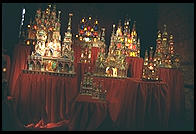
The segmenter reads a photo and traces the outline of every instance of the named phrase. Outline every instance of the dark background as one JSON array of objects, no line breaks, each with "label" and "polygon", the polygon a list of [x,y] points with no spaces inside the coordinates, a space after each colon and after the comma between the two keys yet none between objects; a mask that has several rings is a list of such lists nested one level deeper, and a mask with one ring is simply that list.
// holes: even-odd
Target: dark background
[{"label": "dark background", "polygon": [[[100,27],[106,27],[106,45],[108,46],[110,42],[110,37],[112,30],[112,25],[114,24],[118,25],[119,19],[121,19],[123,25],[124,21],[124,17],[131,19],[130,26],[131,30],[134,19],[136,22],[136,29],[141,42],[141,56],[143,57],[145,49],[149,48],[149,46],[155,46],[156,42],[157,26],[157,8],[158,4],[150,3],[55,3],[57,10],[61,10],[61,35],[63,40],[64,34],[67,28],[68,14],[71,11],[74,15],[72,19],[72,31],[73,35],[77,34],[77,28],[80,21],[83,17],[87,17],[91,16],[94,20],[96,17],[99,21]],[[2,31],[3,41],[2,39],[3,48],[7,49],[9,55],[12,56],[14,46],[18,43],[19,30],[21,21],[22,13],[22,8],[24,7],[26,9],[24,26],[29,23],[30,18],[34,19],[36,10],[40,8],[44,11],[50,3],[2,3]]]}]

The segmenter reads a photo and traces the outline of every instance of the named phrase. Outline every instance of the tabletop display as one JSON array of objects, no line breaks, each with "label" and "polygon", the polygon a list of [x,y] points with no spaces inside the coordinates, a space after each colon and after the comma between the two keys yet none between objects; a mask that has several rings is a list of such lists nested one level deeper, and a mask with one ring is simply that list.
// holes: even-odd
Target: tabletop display
[{"label": "tabletop display", "polygon": [[15,105],[16,109],[15,113],[20,122],[28,128],[28,124],[33,123],[32,128],[39,127],[47,127],[42,124],[50,123],[65,122],[70,130],[96,130],[108,117],[111,122],[112,127],[119,127],[124,130],[143,130],[149,127],[160,129],[167,129],[169,120],[172,112],[178,115],[182,115],[179,111],[184,108],[178,102],[183,102],[183,81],[181,73],[179,69],[180,65],[179,55],[176,54],[174,47],[173,35],[168,36],[165,24],[163,33],[158,32],[156,48],[150,47],[150,51],[146,50],[144,58],[140,57],[140,40],[136,31],[136,21],[133,21],[132,30],[130,28],[130,19],[125,18],[123,26],[120,19],[117,29],[113,23],[108,53],[106,50],[105,35],[106,28],[100,28],[98,19],[90,16],[86,18],[81,18],[75,40],[73,42],[72,30],[71,26],[73,13],[69,13],[67,30],[62,41],[60,32],[61,24],[60,17],[61,11],[56,12],[56,5],[49,5],[43,12],[40,8],[36,12],[35,18],[27,27],[27,36],[24,40],[25,46],[21,45],[14,49],[14,61],[10,72],[11,77],[9,82],[10,84],[11,96],[15,97]]}]

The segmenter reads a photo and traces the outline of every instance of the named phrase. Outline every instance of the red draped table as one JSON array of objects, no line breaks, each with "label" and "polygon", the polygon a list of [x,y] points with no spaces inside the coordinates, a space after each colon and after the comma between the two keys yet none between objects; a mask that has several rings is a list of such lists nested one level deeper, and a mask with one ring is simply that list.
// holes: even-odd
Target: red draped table
[{"label": "red draped table", "polygon": [[184,91],[183,86],[184,88],[184,83],[182,73],[182,71],[178,69],[174,69],[160,68],[159,71],[159,75],[160,79],[168,84],[168,93],[169,102],[168,104],[170,109],[169,122],[169,126],[172,128],[178,128],[183,127],[184,118],[185,114],[185,100]]},{"label": "red draped table", "polygon": [[12,94],[16,99],[16,104],[17,116],[23,124],[35,123],[39,121],[40,119],[44,119],[47,122],[56,122],[67,119],[69,116],[71,104],[78,93],[78,90],[77,77],[70,77],[54,76],[38,74],[27,74],[21,73],[16,83],[15,90],[16,91]]},{"label": "red draped table", "polygon": [[27,61],[28,55],[30,55],[31,48],[30,46],[20,45],[22,44],[17,44],[14,49],[14,50],[12,65],[10,73],[9,87],[11,91],[10,92],[12,96],[12,92],[13,93],[15,89],[14,89],[16,82],[16,81],[18,78],[18,77],[22,71],[22,70],[27,68]]},{"label": "red draped table", "polygon": [[130,78],[126,79],[106,78],[95,77],[93,82],[103,82],[103,88],[107,90],[107,94],[106,101],[108,103],[99,102],[101,101],[91,99],[90,96],[79,96],[73,104],[72,109],[72,116],[70,124],[69,123],[70,130],[92,130],[98,128],[100,124],[104,122],[106,115],[109,116],[113,123],[113,127],[116,127],[123,130],[148,130],[146,129],[153,130],[162,130],[167,129],[169,107],[168,109],[167,86],[164,82],[146,82],[135,79]]},{"label": "red draped table", "polygon": [[76,99],[76,100],[72,107],[72,114],[69,125],[69,130],[78,130],[82,131],[86,130],[87,131],[92,130],[96,130],[102,123],[105,119],[107,115],[107,103],[104,101],[103,101],[96,99],[92,99],[91,96],[85,95],[79,95]]}]

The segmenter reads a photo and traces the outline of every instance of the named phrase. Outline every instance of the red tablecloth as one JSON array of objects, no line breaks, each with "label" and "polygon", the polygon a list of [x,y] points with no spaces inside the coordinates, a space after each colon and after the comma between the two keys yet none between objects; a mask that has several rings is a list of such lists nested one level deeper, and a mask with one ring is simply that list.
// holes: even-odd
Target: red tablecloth
[{"label": "red tablecloth", "polygon": [[16,82],[16,81],[22,70],[27,68],[27,61],[28,55],[30,55],[31,48],[29,47],[31,46],[26,46],[19,44],[15,46],[14,50],[12,65],[10,75],[9,86],[11,95],[13,95],[13,93],[15,89],[14,89]]},{"label": "red tablecloth", "polygon": [[83,95],[79,95],[76,100],[72,107],[72,114],[71,119],[69,125],[69,130],[78,130],[83,131],[96,130],[102,123],[105,119],[107,115],[107,103],[99,100],[93,99],[92,100],[91,96]]},{"label": "red tablecloth", "polygon": [[159,72],[160,79],[168,84],[169,100],[170,115],[169,116],[169,123],[170,127],[174,127],[179,128],[181,124],[182,128],[183,126],[184,119],[185,113],[185,104],[184,91],[183,86],[184,88],[184,83],[182,73],[179,69],[171,69],[161,68],[160,67]]},{"label": "red tablecloth", "polygon": [[158,130],[163,129],[167,129],[168,123],[168,113],[169,115],[168,99],[167,94],[168,96],[168,91],[166,83],[162,82],[161,83],[157,82],[146,82],[138,80],[131,78],[126,79],[106,78],[102,78],[96,77],[95,79],[94,77],[94,82],[103,82],[103,88],[107,90],[107,95],[106,99],[108,102],[108,107],[109,115],[113,122],[116,127],[118,127],[123,130],[142,130],[147,129],[151,130],[158,129]]},{"label": "red tablecloth", "polygon": [[142,76],[143,61],[143,58],[133,57],[128,57],[127,56],[126,61],[128,64],[128,74],[127,72],[128,76],[128,77],[137,78],[141,78]]},{"label": "red tablecloth", "polygon": [[168,97],[167,86],[165,83],[153,82],[135,81],[137,80],[129,80],[127,86],[124,90],[123,98],[121,98],[122,103],[121,106],[120,110],[119,115],[116,121],[117,126],[124,130],[162,130],[167,129],[168,123],[168,114],[169,110],[168,107]]},{"label": "red tablecloth", "polygon": [[16,99],[16,103],[17,115],[23,124],[25,124],[34,123],[38,121],[42,118],[47,122],[57,122],[61,120],[67,119],[70,113],[70,108],[72,103],[74,99],[77,95],[78,94],[78,90],[77,77],[69,77],[55,76],[36,74],[27,74],[21,73],[16,83],[15,92],[13,92],[13,95]]}]

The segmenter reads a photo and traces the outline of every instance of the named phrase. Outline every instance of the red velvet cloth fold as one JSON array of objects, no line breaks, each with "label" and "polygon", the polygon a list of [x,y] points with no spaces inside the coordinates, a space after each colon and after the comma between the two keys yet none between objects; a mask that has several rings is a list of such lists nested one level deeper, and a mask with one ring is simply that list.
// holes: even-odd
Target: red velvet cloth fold
[{"label": "red velvet cloth fold", "polygon": [[105,102],[94,99],[91,98],[91,96],[83,95],[79,95],[76,99],[75,103],[73,103],[72,108],[72,114],[69,125],[69,130],[76,131],[80,130],[81,131],[90,131],[95,130],[99,127],[106,117],[107,115],[107,103]]},{"label": "red velvet cloth fold", "polygon": [[31,48],[29,47],[31,46],[20,45],[22,44],[17,44],[14,49],[14,51],[11,70],[10,72],[10,76],[9,85],[11,95],[13,95],[13,93],[15,89],[15,85],[19,75],[20,75],[20,74],[22,70],[27,68],[27,61],[28,55],[30,55]]},{"label": "red velvet cloth fold", "polygon": [[182,74],[182,71],[178,69],[174,69],[160,68],[159,71],[159,75],[160,79],[168,84],[168,89],[169,105],[170,113],[169,117],[170,127],[175,127],[179,128],[180,124],[183,128],[183,124],[185,117],[185,104],[184,87],[184,82]]},{"label": "red velvet cloth fold", "polygon": [[17,114],[21,120],[21,122],[25,124],[35,122],[41,119],[43,117],[45,121],[50,122],[57,122],[65,119],[69,117],[71,105],[78,93],[78,90],[77,77],[71,77],[53,76],[38,74],[27,74],[21,73],[16,83],[15,92],[13,93],[14,97],[16,97]]}]

